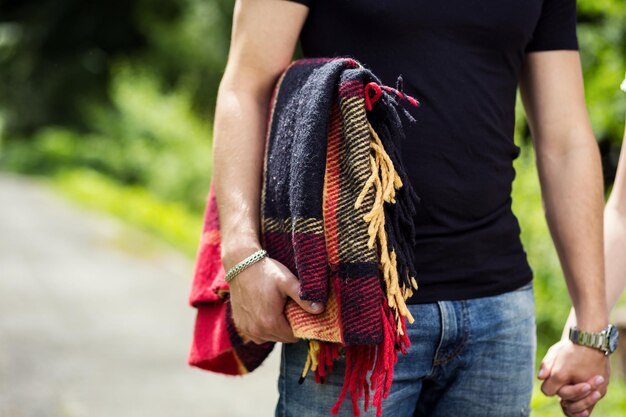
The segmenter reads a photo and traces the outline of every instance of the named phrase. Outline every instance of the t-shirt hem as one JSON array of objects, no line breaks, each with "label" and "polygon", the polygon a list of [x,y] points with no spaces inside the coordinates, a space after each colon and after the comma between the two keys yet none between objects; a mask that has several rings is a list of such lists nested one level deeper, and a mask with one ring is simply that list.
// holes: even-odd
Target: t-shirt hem
[{"label": "t-shirt hem", "polygon": [[495,287],[486,289],[478,283],[472,286],[467,286],[462,289],[456,288],[450,291],[440,290],[428,295],[428,290],[425,294],[419,288],[414,296],[407,300],[407,304],[421,304],[432,303],[440,301],[452,301],[465,300],[500,295],[520,288],[533,280],[533,274],[527,270],[524,274],[519,276],[518,278],[506,280],[505,285],[499,285]]},{"label": "t-shirt hem", "polygon": [[286,0],[288,1],[298,3],[308,7],[312,6],[311,5],[311,0]]},{"label": "t-shirt hem", "polygon": [[525,54],[536,52],[542,52],[557,51],[561,50],[566,51],[579,51],[579,45],[571,45],[567,46],[561,45],[553,45],[551,46],[544,46],[530,47],[525,49]]}]

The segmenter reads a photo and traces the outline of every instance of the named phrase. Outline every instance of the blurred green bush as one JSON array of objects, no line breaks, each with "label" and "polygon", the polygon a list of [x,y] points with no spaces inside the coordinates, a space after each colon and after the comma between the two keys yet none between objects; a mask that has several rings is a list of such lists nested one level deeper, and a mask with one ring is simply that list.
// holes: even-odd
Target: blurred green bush
[{"label": "blurred green bush", "polygon": [[192,97],[192,106],[198,114],[211,114],[228,50],[233,6],[233,0],[93,0],[87,3],[81,0],[9,0],[0,2],[0,112],[5,114],[5,130],[12,140],[27,139],[39,129],[52,125],[59,125],[87,131],[91,128],[89,111],[92,105],[109,105],[109,85],[116,75],[112,69],[121,61],[144,67],[158,74],[163,87],[169,90],[186,89]]},{"label": "blurred green bush", "polygon": [[148,72],[135,70],[127,66],[117,66],[111,86],[112,105],[91,108],[90,116],[91,132],[83,133],[68,128],[51,126],[40,130],[30,140],[15,140],[5,147],[0,160],[5,169],[40,175],[53,175],[59,172],[81,168],[88,168],[107,176],[124,185],[140,185],[160,199],[183,204],[192,210],[198,211],[203,209],[211,173],[211,125],[208,121],[199,119],[192,110],[190,94],[184,89],[162,93],[157,77]]}]

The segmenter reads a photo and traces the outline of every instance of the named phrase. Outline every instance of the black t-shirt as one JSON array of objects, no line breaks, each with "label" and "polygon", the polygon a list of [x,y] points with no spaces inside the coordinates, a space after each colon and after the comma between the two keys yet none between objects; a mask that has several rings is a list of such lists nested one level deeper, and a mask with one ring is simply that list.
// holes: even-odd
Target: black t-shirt
[{"label": "black t-shirt", "polygon": [[309,5],[310,11],[300,36],[304,57],[352,56],[378,75],[385,84],[393,86],[399,74],[403,76],[405,92],[421,101],[420,109],[410,110],[418,122],[404,125],[407,137],[403,144],[403,156],[411,181],[421,200],[417,215],[418,233],[415,257],[419,289],[409,303],[416,303],[479,297],[498,294],[518,288],[532,279],[532,274],[519,238],[520,228],[511,208],[511,185],[515,175],[512,163],[520,151],[513,142],[516,93],[521,67],[527,53],[548,50],[577,50],[575,0],[448,0],[437,2],[418,0],[290,0]]}]

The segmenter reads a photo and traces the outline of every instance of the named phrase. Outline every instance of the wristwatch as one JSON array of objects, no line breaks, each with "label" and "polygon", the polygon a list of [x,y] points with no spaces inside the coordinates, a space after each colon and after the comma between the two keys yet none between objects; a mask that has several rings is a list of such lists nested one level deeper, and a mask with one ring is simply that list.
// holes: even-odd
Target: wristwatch
[{"label": "wristwatch", "polygon": [[617,349],[618,341],[618,331],[617,327],[610,323],[605,329],[597,333],[581,331],[574,326],[570,328],[569,335],[569,339],[575,344],[594,348],[603,351],[607,357]]}]

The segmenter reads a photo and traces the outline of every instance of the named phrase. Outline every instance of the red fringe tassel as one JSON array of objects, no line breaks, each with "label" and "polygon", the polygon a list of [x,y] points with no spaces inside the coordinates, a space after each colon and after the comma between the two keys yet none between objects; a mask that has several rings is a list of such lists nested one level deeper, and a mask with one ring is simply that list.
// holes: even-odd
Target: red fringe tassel
[{"label": "red fringe tassel", "polygon": [[[376,417],[382,417],[382,400],[387,398],[392,384],[394,366],[397,361],[397,353],[401,351],[404,355],[411,342],[406,333],[406,321],[403,316],[401,320],[402,336],[398,333],[394,314],[386,304],[382,307],[383,315],[386,319],[383,327],[384,331],[383,341],[379,345],[371,346],[345,346],[346,368],[344,378],[344,385],[337,401],[331,409],[332,415],[337,415],[348,393],[350,394],[354,417],[360,417],[359,399],[364,398],[364,413],[369,409],[370,402],[376,409]],[[339,345],[323,343],[318,356],[318,367],[315,373],[315,381],[323,383],[327,375],[332,369],[332,363],[339,355]],[[366,374],[371,371],[369,382]]]}]

